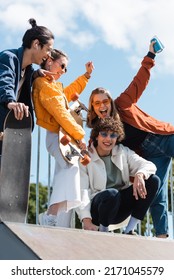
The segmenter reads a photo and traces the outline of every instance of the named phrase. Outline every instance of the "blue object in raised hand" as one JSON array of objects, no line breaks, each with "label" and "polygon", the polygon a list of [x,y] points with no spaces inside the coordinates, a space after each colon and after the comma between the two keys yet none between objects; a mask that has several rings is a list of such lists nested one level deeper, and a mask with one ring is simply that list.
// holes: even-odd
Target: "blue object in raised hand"
[{"label": "blue object in raised hand", "polygon": [[157,36],[154,36],[151,40],[151,42],[155,42],[154,46],[153,44],[154,50],[154,52],[157,53],[161,52],[164,48],[164,46],[160,40],[159,40]]}]

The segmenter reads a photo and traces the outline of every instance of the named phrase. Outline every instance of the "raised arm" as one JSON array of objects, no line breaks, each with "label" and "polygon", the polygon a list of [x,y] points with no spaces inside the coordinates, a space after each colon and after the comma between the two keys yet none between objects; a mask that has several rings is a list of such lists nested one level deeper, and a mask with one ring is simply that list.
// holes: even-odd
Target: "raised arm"
[{"label": "raised arm", "polygon": [[90,61],[85,64],[86,71],[83,75],[79,76],[76,80],[64,88],[64,92],[69,103],[71,101],[74,94],[81,94],[82,92],[85,88],[89,80],[94,69],[94,66],[92,61]]},{"label": "raised arm", "polygon": [[115,99],[115,103],[118,109],[124,109],[128,108],[133,104],[137,103],[139,99],[144,91],[149,81],[150,77],[150,72],[151,68],[155,65],[154,57],[155,59],[155,53],[153,49],[153,46],[154,42],[152,42],[149,47],[149,51],[142,61],[141,66],[139,70],[133,80],[128,87],[123,93],[121,93],[119,97]]}]

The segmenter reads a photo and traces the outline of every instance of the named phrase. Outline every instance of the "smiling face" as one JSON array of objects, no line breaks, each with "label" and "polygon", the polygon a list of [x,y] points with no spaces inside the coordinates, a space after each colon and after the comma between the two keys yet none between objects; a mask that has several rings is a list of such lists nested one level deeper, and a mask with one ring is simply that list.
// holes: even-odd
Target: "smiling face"
[{"label": "smiling face", "polygon": [[111,114],[111,100],[108,96],[107,93],[100,93],[93,95],[93,97],[92,104],[94,111],[99,118],[105,118],[110,116]]},{"label": "smiling face", "polygon": [[58,53],[58,55],[56,55],[60,58],[55,58],[49,57],[46,61],[46,62],[41,65],[41,69],[42,68],[52,73],[52,75],[54,80],[58,80],[61,76],[67,72],[68,58],[65,56]]},{"label": "smiling face", "polygon": [[92,129],[90,134],[90,138],[100,157],[101,156],[105,156],[109,155],[114,146],[120,143],[124,138],[124,131],[123,126],[119,119],[115,119],[112,117],[109,117],[105,118],[101,118],[97,121]]},{"label": "smiling face", "polygon": [[52,39],[50,39],[47,44],[46,44],[42,46],[39,42],[38,40],[34,40],[32,47],[33,47],[33,50],[32,63],[39,64],[39,65],[45,61],[50,55],[51,51],[53,47],[54,40]]},{"label": "smiling face", "polygon": [[50,70],[48,70],[56,74],[54,76],[55,80],[56,80],[60,78],[61,76],[62,75],[66,73],[67,72],[67,68],[68,62],[67,58],[62,56],[62,57],[59,58],[59,59],[52,61],[51,65],[50,66]]},{"label": "smiling face", "polygon": [[118,135],[118,134],[110,130],[108,131],[100,131],[98,137],[96,139],[98,143],[97,148],[96,146],[97,153],[98,151],[99,156],[106,156],[110,154],[111,152],[111,151],[116,144],[117,139]]}]

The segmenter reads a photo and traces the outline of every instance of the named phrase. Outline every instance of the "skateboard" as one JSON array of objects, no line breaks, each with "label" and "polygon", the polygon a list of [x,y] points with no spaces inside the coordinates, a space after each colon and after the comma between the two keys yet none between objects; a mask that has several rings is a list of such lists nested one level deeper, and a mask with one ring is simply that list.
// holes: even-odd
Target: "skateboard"
[{"label": "skateboard", "polygon": [[82,150],[82,152],[78,147],[78,142],[76,141],[70,136],[61,128],[60,127],[59,136],[59,144],[62,155],[65,160],[69,163],[74,164],[80,159],[80,161],[83,165],[87,165],[90,161],[90,158],[86,150]]},{"label": "skateboard", "polygon": [[7,116],[4,123],[4,128],[2,148],[1,172],[0,177],[0,218],[2,221],[19,222],[25,223],[28,205],[30,174],[31,150],[31,129],[32,125],[31,116],[30,114],[29,117],[24,116],[23,120],[17,120],[14,116],[14,112],[10,111]]},{"label": "skateboard", "polygon": [[83,128],[83,122],[87,120],[83,117],[82,111],[88,112],[88,110],[84,103],[83,103],[79,100],[79,96],[78,94],[74,94],[73,99],[74,102],[73,103],[70,108],[70,111],[72,115],[78,124],[82,126]]},{"label": "skateboard", "polygon": [[[87,165],[90,161],[90,158],[87,151],[85,150],[81,151],[78,147],[78,142],[76,141],[61,128],[60,127],[59,136],[59,144],[62,155],[66,161],[72,164],[73,164],[80,159],[80,161],[83,165]],[[70,112],[73,117],[76,121],[77,123],[83,127],[83,123],[84,119],[83,120],[82,110],[86,111],[87,112],[88,110],[84,104],[78,99],[79,95],[78,94],[74,94],[73,99],[74,103],[73,104],[70,108]]]}]

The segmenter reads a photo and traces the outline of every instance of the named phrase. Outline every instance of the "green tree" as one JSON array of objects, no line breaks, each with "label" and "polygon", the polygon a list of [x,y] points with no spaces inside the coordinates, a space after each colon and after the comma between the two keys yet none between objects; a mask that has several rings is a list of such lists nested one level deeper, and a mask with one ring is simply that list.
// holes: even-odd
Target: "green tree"
[{"label": "green tree", "polygon": [[[31,184],[30,187],[29,203],[28,208],[28,223],[35,224],[36,222],[36,184]],[[40,183],[39,184],[39,213],[43,212],[47,209],[48,199],[48,188]]]}]

